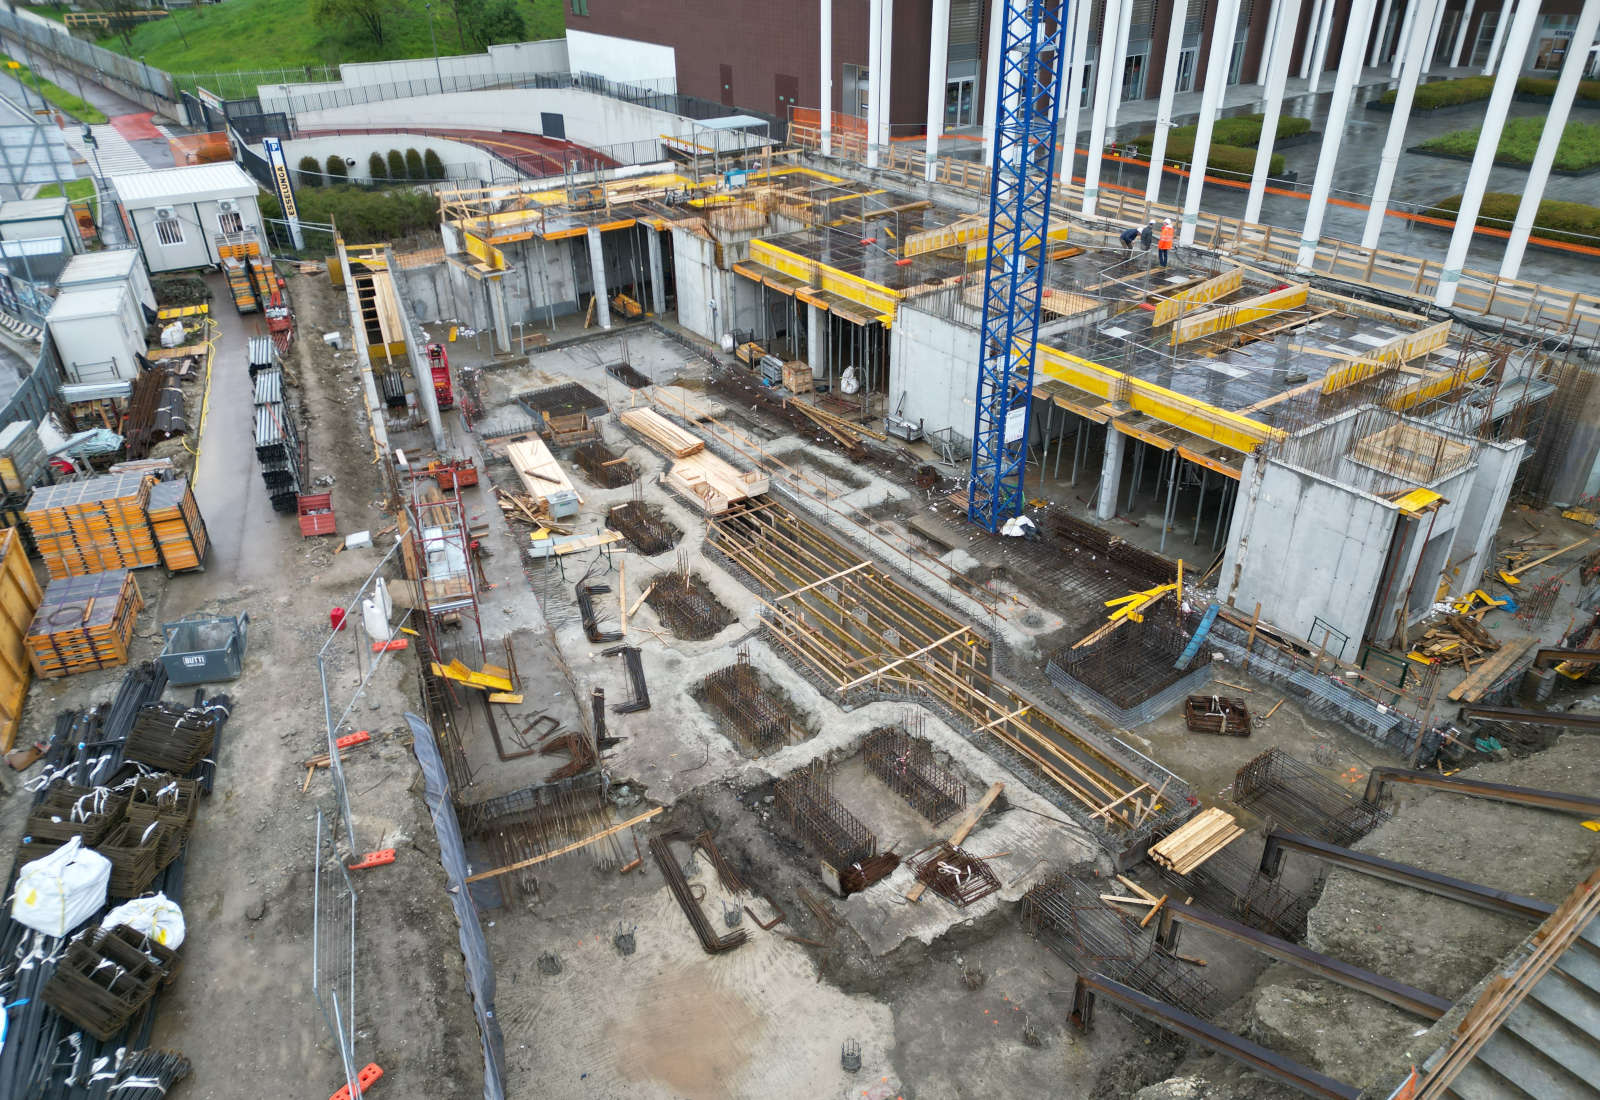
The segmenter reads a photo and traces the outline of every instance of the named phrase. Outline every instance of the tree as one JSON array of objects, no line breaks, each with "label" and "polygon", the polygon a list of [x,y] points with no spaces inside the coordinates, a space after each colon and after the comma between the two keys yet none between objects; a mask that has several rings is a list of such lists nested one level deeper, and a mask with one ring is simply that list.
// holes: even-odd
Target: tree
[{"label": "tree", "polygon": [[298,172],[301,186],[312,187],[320,186],[323,181],[321,167],[315,157],[307,155],[299,159],[298,166]]},{"label": "tree", "polygon": [[481,48],[500,43],[524,41],[527,36],[526,22],[516,0],[485,0],[473,21],[473,36]]},{"label": "tree", "polygon": [[407,177],[405,159],[403,154],[397,149],[390,149],[387,154],[388,178],[394,181],[404,181]]},{"label": "tree", "polygon": [[381,46],[386,42],[385,31],[387,21],[391,16],[399,14],[400,5],[393,0],[315,0],[314,13],[324,23],[337,28],[354,30],[358,34],[369,39],[375,44]]},{"label": "tree", "polygon": [[369,175],[374,183],[381,182],[387,175],[385,162],[383,156],[375,150],[369,155],[368,168]]},{"label": "tree", "polygon": [[348,169],[343,157],[333,153],[326,158],[325,169],[330,184],[346,181],[348,177]]},{"label": "tree", "polygon": [[442,180],[446,178],[446,169],[441,159],[435,150],[429,148],[424,154],[425,177],[429,180]]},{"label": "tree", "polygon": [[426,179],[422,156],[416,148],[412,147],[405,151],[406,174],[409,179],[418,181]]}]

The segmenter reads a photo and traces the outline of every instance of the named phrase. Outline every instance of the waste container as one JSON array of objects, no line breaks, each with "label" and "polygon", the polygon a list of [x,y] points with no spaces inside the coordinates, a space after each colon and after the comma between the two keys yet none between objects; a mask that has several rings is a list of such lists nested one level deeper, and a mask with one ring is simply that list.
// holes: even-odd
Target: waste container
[{"label": "waste container", "polygon": [[241,674],[247,636],[248,616],[246,612],[238,616],[190,618],[162,625],[166,642],[159,659],[172,685],[189,685],[234,680]]}]

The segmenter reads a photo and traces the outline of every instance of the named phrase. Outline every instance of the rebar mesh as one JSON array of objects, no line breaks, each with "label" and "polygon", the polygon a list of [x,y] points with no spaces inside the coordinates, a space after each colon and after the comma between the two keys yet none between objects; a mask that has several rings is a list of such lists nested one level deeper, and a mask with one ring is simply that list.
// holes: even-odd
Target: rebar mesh
[{"label": "rebar mesh", "polygon": [[638,471],[630,461],[620,458],[603,443],[596,441],[583,444],[575,448],[573,455],[575,462],[590,482],[602,488],[610,489],[622,487],[635,481]]},{"label": "rebar mesh", "polygon": [[[1252,927],[1297,943],[1304,931],[1307,917],[1318,893],[1320,877],[1310,881],[1303,893],[1289,889],[1279,880],[1261,874],[1259,868],[1259,845],[1241,841],[1223,848],[1187,875],[1181,875],[1152,861],[1152,865],[1171,889],[1172,896],[1192,897],[1202,907],[1228,915]],[[1173,830],[1165,828],[1157,841]]]},{"label": "rebar mesh", "polygon": [[903,727],[887,726],[872,730],[863,746],[863,757],[869,771],[888,786],[920,815],[931,822],[936,823],[965,807],[967,795],[965,783],[954,770],[940,766],[935,759],[932,744],[923,738],[915,737]]},{"label": "rebar mesh", "polygon": [[681,561],[676,568],[657,577],[646,600],[676,636],[686,640],[704,640],[713,636],[732,621],[731,617],[710,592],[703,579],[688,569],[687,561]]},{"label": "rebar mesh", "polygon": [[619,532],[644,556],[652,556],[666,552],[676,544],[681,536],[681,531],[668,519],[660,506],[635,500],[614,507],[607,513],[606,526]]},{"label": "rebar mesh", "polygon": [[808,846],[832,866],[841,869],[876,854],[876,837],[831,795],[831,773],[818,761],[813,761],[809,766],[796,771],[778,783],[775,792],[777,804],[787,813],[790,824]]},{"label": "rebar mesh", "polygon": [[706,699],[747,748],[758,753],[771,752],[789,743],[793,732],[792,724],[784,709],[763,690],[760,677],[746,653],[741,653],[736,663],[714,671],[701,682]]},{"label": "rebar mesh", "polygon": [[1366,834],[1387,816],[1381,810],[1351,797],[1347,792],[1305,763],[1274,747],[1257,756],[1238,770],[1233,786],[1234,799],[1240,805],[1278,824],[1332,843],[1347,846]]}]

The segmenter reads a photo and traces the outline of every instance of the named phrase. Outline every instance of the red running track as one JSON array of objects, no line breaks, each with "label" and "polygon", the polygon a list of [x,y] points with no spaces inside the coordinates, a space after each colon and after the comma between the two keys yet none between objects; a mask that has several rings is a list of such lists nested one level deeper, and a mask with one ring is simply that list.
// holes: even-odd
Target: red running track
[{"label": "red running track", "polygon": [[376,126],[300,130],[300,136],[307,137],[384,133],[413,134],[446,138],[484,149],[529,175],[553,175],[565,172],[568,161],[579,160],[586,167],[617,167],[620,163],[597,151],[567,141],[524,132],[427,127]]}]

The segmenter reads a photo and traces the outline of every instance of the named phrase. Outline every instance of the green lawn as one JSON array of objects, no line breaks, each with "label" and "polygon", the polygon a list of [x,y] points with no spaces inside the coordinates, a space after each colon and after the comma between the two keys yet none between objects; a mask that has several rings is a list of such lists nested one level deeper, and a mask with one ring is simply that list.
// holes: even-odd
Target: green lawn
[{"label": "green lawn", "polygon": [[[1600,165],[1600,125],[1572,121],[1567,124],[1556,152],[1555,167],[1567,171],[1582,171]],[[1541,116],[1508,120],[1503,130],[1496,157],[1497,162],[1522,166],[1531,166],[1546,120]],[[1472,157],[1479,141],[1481,127],[1450,132],[1422,144],[1420,149]]]},{"label": "green lawn", "polygon": [[[18,78],[30,89],[63,112],[83,122],[100,124],[108,121],[107,116],[77,95],[39,77],[26,67],[0,53],[0,62],[10,74]],[[10,68],[15,63],[16,69]]]},{"label": "green lawn", "polygon": [[[131,48],[116,34],[99,41],[101,47],[142,59],[181,78],[189,74],[262,70],[432,56],[434,50],[424,12],[400,6],[384,23],[384,41],[380,44],[352,26],[332,24],[314,13],[314,0],[231,0],[227,2],[174,10],[168,18],[141,25],[131,32]],[[524,19],[527,40],[560,37],[564,32],[564,0],[517,0]],[[469,34],[460,38],[449,6],[441,2],[434,5],[434,30],[440,55],[481,52]]]},{"label": "green lawn", "polygon": [[[94,181],[88,178],[69,181],[65,184],[65,195],[71,202],[88,201],[92,209],[97,211],[97,198]],[[36,196],[40,198],[55,197],[63,194],[62,185],[58,183],[51,183],[40,188]]]}]

